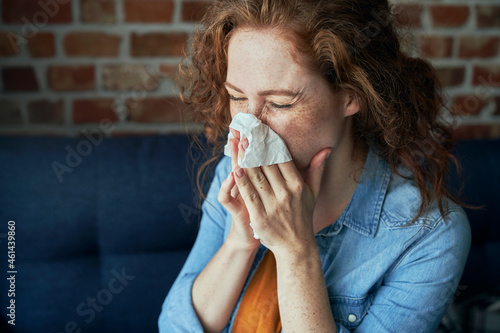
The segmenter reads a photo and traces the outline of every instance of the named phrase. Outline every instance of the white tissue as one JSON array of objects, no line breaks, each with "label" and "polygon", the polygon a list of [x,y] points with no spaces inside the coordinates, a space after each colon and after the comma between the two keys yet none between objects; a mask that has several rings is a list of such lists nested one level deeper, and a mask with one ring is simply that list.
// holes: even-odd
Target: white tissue
[{"label": "white tissue", "polygon": [[[240,136],[245,135],[248,140],[249,145],[244,154],[244,158],[238,157],[238,165],[242,168],[250,168],[287,162],[293,160],[283,139],[268,126],[262,123],[260,119],[251,114],[239,112],[233,119],[229,127],[234,129],[240,132]],[[229,140],[234,137],[230,130],[228,137],[228,141],[224,148],[224,155],[231,156]]]},{"label": "white tissue", "polygon": [[258,235],[255,231],[254,227],[253,226],[251,222],[250,225],[253,231],[253,237],[256,239],[260,239],[260,237]]}]

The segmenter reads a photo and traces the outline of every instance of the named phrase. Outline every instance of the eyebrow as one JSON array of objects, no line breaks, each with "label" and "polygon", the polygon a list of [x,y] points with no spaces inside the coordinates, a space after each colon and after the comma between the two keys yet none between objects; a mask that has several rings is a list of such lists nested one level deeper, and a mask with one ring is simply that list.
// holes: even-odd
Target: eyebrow
[{"label": "eyebrow", "polygon": [[[259,91],[257,95],[262,96],[277,95],[295,97],[300,94],[299,92],[291,90],[283,89],[274,89],[270,90]],[[224,84],[225,86],[230,88],[238,92],[243,94],[243,91],[232,84],[226,81]]]}]

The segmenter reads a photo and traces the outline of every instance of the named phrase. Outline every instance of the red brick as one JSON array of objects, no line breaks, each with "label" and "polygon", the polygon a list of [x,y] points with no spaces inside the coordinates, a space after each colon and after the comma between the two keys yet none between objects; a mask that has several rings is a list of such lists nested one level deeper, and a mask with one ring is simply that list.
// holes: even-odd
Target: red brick
[{"label": "red brick", "polygon": [[450,66],[446,67],[438,68],[436,72],[439,80],[443,86],[447,87],[452,86],[456,86],[462,84],[464,80],[465,72],[465,68],[458,66]]},{"label": "red brick", "polygon": [[27,40],[27,47],[29,52],[32,57],[53,57],[55,54],[55,48],[54,35],[51,33],[39,33]]},{"label": "red brick", "polygon": [[35,74],[33,67],[7,67],[2,69],[2,76],[4,87],[4,91],[10,92],[17,91],[38,91],[39,89],[38,83]]},{"label": "red brick", "polygon": [[101,99],[78,99],[73,101],[73,121],[75,124],[86,123],[98,123],[102,120],[107,118],[114,122],[119,121],[117,116],[113,109],[114,99],[110,98],[103,98]]},{"label": "red brick", "polygon": [[168,77],[175,77],[178,73],[178,65],[168,65],[164,64],[159,66],[159,71],[164,74]]},{"label": "red brick", "polygon": [[48,83],[50,88],[56,91],[82,91],[95,89],[95,70],[93,65],[70,66],[66,65],[59,66],[51,66],[48,71]]},{"label": "red brick", "polygon": [[164,23],[171,22],[174,8],[174,4],[172,0],[125,0],[124,4],[125,16],[125,22],[138,22],[155,23],[153,22]]},{"label": "red brick", "polygon": [[429,8],[433,27],[455,27],[462,26],[466,22],[469,15],[469,6],[440,5],[436,5]]},{"label": "red brick", "polygon": [[444,58],[451,57],[452,53],[453,41],[453,37],[443,36],[423,36],[419,38],[420,46],[420,52],[423,57],[436,58]]},{"label": "red brick", "polygon": [[500,27],[500,6],[496,5],[476,5],[477,17],[477,26],[481,28]]},{"label": "red brick", "polygon": [[81,0],[81,21],[85,23],[115,23],[116,19],[115,6],[115,0]]},{"label": "red brick", "polygon": [[153,33],[141,34],[133,33],[131,37],[131,55],[135,57],[152,57],[175,56],[182,56],[186,41],[187,41],[187,35],[183,33]]},{"label": "red brick", "polygon": [[29,122],[36,124],[63,124],[63,101],[61,100],[56,101],[44,100],[29,101],[28,108]]},{"label": "red brick", "polygon": [[159,66],[159,73],[160,71],[162,77],[165,77],[175,83],[180,83],[181,79],[179,72],[179,66],[177,65],[168,65],[164,64]]},{"label": "red brick", "polygon": [[455,130],[455,138],[459,140],[484,139],[494,139],[500,137],[500,125],[496,124],[486,124],[470,125],[466,124],[459,127]]},{"label": "red brick", "polygon": [[209,1],[183,1],[182,6],[182,21],[195,22],[200,21],[204,14],[205,14],[210,3]]},{"label": "red brick", "polygon": [[453,98],[452,105],[451,109],[454,114],[459,115],[479,115],[486,106],[488,104],[486,100],[476,95],[461,95]]},{"label": "red brick", "polygon": [[12,32],[0,32],[0,56],[11,56],[16,54],[19,52],[18,43],[19,40],[16,34]]},{"label": "red brick", "polygon": [[112,90],[129,90],[152,91],[157,89],[160,79],[159,75],[148,71],[147,65],[134,65],[130,64],[124,65],[103,65],[103,85],[105,89]]},{"label": "red brick", "polygon": [[473,85],[489,86],[493,86],[500,87],[500,64],[495,66],[475,66],[473,74]]},{"label": "red brick", "polygon": [[474,57],[483,58],[494,57],[498,55],[499,44],[500,38],[496,37],[478,36],[472,36],[468,37],[460,37],[459,42],[459,57],[464,58],[470,58]]},{"label": "red brick", "polygon": [[165,64],[159,66],[159,71],[161,75],[161,77],[165,78],[169,80],[176,85],[185,87],[190,85],[190,83],[188,82],[180,75],[179,70],[179,66],[177,65],[165,65]]},{"label": "red brick", "polygon": [[406,27],[415,28],[419,28],[422,26],[421,21],[421,16],[423,8],[422,5],[414,4],[397,4],[395,8],[396,20],[396,25],[400,27],[402,26]]},{"label": "red brick", "polygon": [[56,0],[1,0],[2,10],[2,15],[4,23],[22,23],[28,25],[28,22],[36,28],[41,27],[48,23],[71,23],[71,5],[72,1],[67,1],[63,4],[61,4]]},{"label": "red brick", "polygon": [[68,56],[79,56],[102,57],[114,57],[118,56],[121,37],[119,36],[102,33],[92,32],[76,32],[72,33],[68,33],[64,39],[64,47],[65,51]]},{"label": "red brick", "polygon": [[129,99],[127,102],[130,112],[130,120],[137,122],[162,123],[174,123],[188,121],[191,119],[191,114],[188,107],[181,102],[179,98],[169,97],[164,98],[158,97],[151,97],[140,100]]},{"label": "red brick", "polygon": [[20,109],[18,101],[9,100],[5,100],[1,99],[0,102],[0,125],[18,125],[23,123]]}]

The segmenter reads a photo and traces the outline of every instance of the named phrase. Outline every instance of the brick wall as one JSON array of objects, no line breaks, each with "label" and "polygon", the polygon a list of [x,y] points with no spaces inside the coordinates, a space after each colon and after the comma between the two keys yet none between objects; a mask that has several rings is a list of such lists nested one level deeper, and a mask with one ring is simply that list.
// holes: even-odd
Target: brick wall
[{"label": "brick wall", "polygon": [[413,33],[413,44],[412,53],[428,59],[437,69],[440,80],[444,86],[449,108],[458,115],[456,119],[457,137],[462,138],[500,138],[500,56],[499,52],[500,34],[500,1],[472,0],[467,1],[451,0],[440,0],[418,2],[407,0],[398,0],[396,11],[406,13],[401,16],[406,28],[411,28]]},{"label": "brick wall", "polygon": [[[189,111],[178,101],[174,81],[177,65],[197,18],[203,13],[205,1],[177,0],[1,0],[0,31],[1,96],[0,101],[0,134],[33,135],[79,135],[83,129],[96,126],[105,118],[115,123],[113,135],[183,132],[186,128],[199,131],[200,126],[189,122]],[[438,0],[421,2],[398,0],[397,11],[404,11],[402,23],[404,29],[412,28],[411,52],[427,57],[438,69],[439,75],[446,88],[449,106],[458,114],[457,130],[460,137],[469,138],[500,137],[500,2],[491,0],[465,1]]]}]

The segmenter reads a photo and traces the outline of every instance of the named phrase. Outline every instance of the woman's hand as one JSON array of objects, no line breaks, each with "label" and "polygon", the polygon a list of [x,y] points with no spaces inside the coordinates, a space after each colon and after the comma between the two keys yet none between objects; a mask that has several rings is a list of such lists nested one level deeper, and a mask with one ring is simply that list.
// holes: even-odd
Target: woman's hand
[{"label": "woman's hand", "polygon": [[[235,181],[234,172],[231,172],[226,180],[222,184],[218,196],[218,200],[223,206],[232,215],[232,223],[228,239],[230,241],[234,241],[234,245],[238,248],[246,250],[253,250],[259,247],[260,243],[260,240],[254,238],[252,229],[250,226],[250,217],[244,201],[241,196]],[[233,171],[238,168],[237,159],[239,153],[240,140],[239,132],[232,129],[231,130],[236,139],[231,139],[230,143],[231,151],[231,162]]]},{"label": "woman's hand", "polygon": [[[316,154],[312,160],[303,180],[293,161],[267,166],[243,169],[239,167],[233,168],[233,176],[239,190],[238,203],[245,208],[253,227],[264,245],[270,249],[276,255],[282,254],[299,253],[315,243],[313,227],[313,215],[316,199],[319,192],[325,161],[331,149],[325,148]],[[239,142],[238,150],[244,150],[245,140]],[[252,235],[252,230],[247,228],[248,235]]]}]

